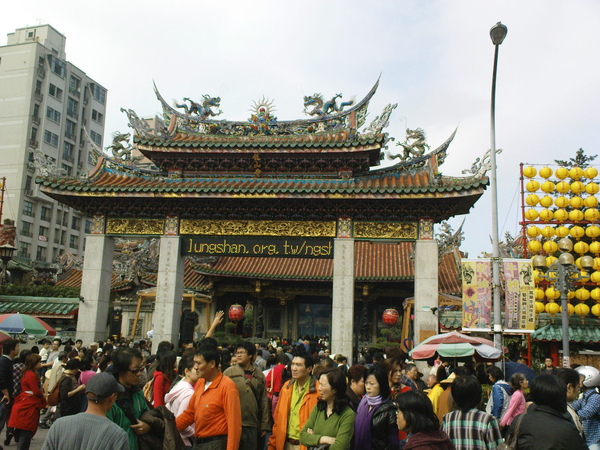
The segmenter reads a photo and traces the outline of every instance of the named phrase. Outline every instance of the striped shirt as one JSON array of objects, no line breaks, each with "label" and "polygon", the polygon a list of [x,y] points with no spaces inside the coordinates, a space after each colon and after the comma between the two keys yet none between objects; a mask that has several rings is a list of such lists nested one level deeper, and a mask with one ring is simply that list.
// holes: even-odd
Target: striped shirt
[{"label": "striped shirt", "polygon": [[491,415],[476,409],[472,409],[465,413],[459,410],[453,411],[445,415],[443,419],[442,426],[443,431],[445,431],[457,450],[474,450],[485,449],[492,450],[497,448],[503,441],[500,431],[497,419]]},{"label": "striped shirt", "polygon": [[583,393],[582,397],[578,399],[571,404],[572,408],[576,411],[582,423],[584,433],[588,446],[600,442],[600,396],[596,390],[597,389],[590,389]]}]

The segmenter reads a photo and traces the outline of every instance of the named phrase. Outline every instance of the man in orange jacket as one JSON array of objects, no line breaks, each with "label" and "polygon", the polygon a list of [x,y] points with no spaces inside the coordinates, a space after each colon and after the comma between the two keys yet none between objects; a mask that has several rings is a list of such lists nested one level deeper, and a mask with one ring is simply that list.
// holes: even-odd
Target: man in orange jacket
[{"label": "man in orange jacket", "polygon": [[194,393],[190,399],[187,409],[175,419],[179,432],[195,422],[195,450],[206,449],[217,449],[238,450],[242,429],[241,410],[238,389],[232,380],[219,371],[220,357],[217,347],[205,346],[198,348],[194,357],[194,368],[200,377],[195,386]]},{"label": "man in orange jacket", "polygon": [[316,405],[319,398],[318,389],[318,383],[312,376],[314,361],[313,357],[307,353],[303,353],[294,357],[291,364],[292,379],[281,389],[277,406],[274,416],[273,431],[268,443],[268,450],[297,450],[301,448],[299,441],[300,431],[308,419],[311,411]]}]

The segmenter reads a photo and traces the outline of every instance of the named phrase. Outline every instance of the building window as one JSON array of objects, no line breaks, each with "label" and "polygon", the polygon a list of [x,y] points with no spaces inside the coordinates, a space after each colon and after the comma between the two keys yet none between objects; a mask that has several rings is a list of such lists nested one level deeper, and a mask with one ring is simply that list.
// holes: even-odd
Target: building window
[{"label": "building window", "polygon": [[102,144],[102,136],[98,133],[92,130],[90,132],[90,139],[99,146],[103,145]]},{"label": "building window", "polygon": [[22,223],[21,233],[20,234],[27,237],[31,237],[33,236],[32,229],[32,224],[28,222],[24,221]]},{"label": "building window", "polygon": [[74,249],[78,249],[78,237],[73,235],[71,235],[69,241],[69,247]]},{"label": "building window", "polygon": [[49,106],[47,106],[47,108],[46,117],[50,120],[54,122],[59,124],[61,119],[61,113],[58,111]]},{"label": "building window", "polygon": [[59,88],[51,83],[50,82],[49,89],[49,95],[55,98],[60,101],[62,101],[63,94],[63,90]]},{"label": "building window", "polygon": [[44,206],[42,206],[41,209],[41,215],[40,219],[43,221],[51,222],[52,209],[48,207]]},{"label": "building window", "polygon": [[32,127],[31,130],[30,136],[30,140],[35,141],[37,137],[38,128]]},{"label": "building window", "polygon": [[84,229],[85,234],[89,234],[91,233],[91,229],[92,223],[90,220],[85,220]]},{"label": "building window", "polygon": [[80,95],[81,87],[81,79],[72,75],[71,74],[70,79],[69,88],[69,92],[77,97],[81,96]]},{"label": "building window", "polygon": [[61,166],[64,171],[65,171],[67,176],[71,176],[72,174],[72,167],[66,164],[62,164]]},{"label": "building window", "polygon": [[58,147],[58,135],[55,134],[47,130],[45,130],[44,135],[44,142],[45,142],[55,147]]},{"label": "building window", "polygon": [[65,137],[73,141],[77,140],[76,139],[76,123],[69,120],[66,121],[65,133]]},{"label": "building window", "polygon": [[[48,228],[43,226],[40,226],[39,229],[39,236],[47,238],[48,234]],[[42,239],[40,240],[44,241],[46,240]]]},{"label": "building window", "polygon": [[105,103],[106,99],[106,90],[96,84],[92,83],[91,85],[92,95],[94,99],[103,104]]},{"label": "building window", "polygon": [[34,217],[33,204],[32,202],[26,201],[25,200],[24,205],[23,214],[27,216]]},{"label": "building window", "polygon": [[48,55],[50,70],[57,75],[64,79],[66,74],[66,64],[62,61],[56,57],[52,55]]},{"label": "building window", "polygon": [[19,242],[19,249],[18,256],[19,256],[23,258],[30,259],[30,243],[22,242],[23,241]]},{"label": "building window", "polygon": [[42,93],[42,81],[40,80],[36,80],[36,86],[34,94],[41,95]]},{"label": "building window", "polygon": [[78,117],[78,108],[79,102],[69,97],[68,99],[67,114],[69,116],[75,119],[79,118]]},{"label": "building window", "polygon": [[103,114],[93,109],[92,112],[92,120],[93,120],[100,124],[103,124]]},{"label": "building window", "polygon": [[80,229],[80,220],[78,217],[74,216],[72,218],[71,229],[79,231]]},{"label": "building window", "polygon": [[25,190],[26,192],[30,192],[31,191],[32,183],[32,177],[29,175],[26,176]]},{"label": "building window", "polygon": [[63,160],[69,161],[72,162],[74,161],[74,150],[75,146],[74,145],[67,142],[64,142],[63,147]]},{"label": "building window", "polygon": [[46,251],[46,248],[44,247],[38,246],[37,249],[36,256],[36,260],[39,261],[45,261],[46,257],[45,255]]}]

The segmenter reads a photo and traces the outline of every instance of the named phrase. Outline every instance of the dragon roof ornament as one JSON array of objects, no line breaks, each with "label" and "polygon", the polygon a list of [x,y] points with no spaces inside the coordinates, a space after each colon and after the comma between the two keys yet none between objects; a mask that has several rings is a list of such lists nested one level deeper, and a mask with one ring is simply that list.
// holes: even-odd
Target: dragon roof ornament
[{"label": "dragon roof ornament", "polygon": [[[171,106],[163,97],[154,83],[154,91],[162,106],[165,123],[171,134],[176,132],[230,136],[245,136],[268,135],[276,136],[309,134],[321,132],[331,132],[349,130],[356,130],[363,126],[366,120],[368,103],[375,93],[379,84],[379,78],[374,86],[362,100],[356,103],[352,100],[338,105],[337,101],[338,95],[328,102],[323,102],[323,106],[317,112],[314,108],[307,114],[313,114],[317,116],[302,120],[280,121],[269,113],[274,109],[266,108],[261,112],[268,113],[268,119],[255,114],[247,121],[238,121],[216,120],[209,118],[222,113],[211,110],[220,106],[220,99],[204,95],[205,101],[199,106],[206,108],[193,111],[187,106],[187,113],[176,109],[184,105]],[[307,101],[313,102],[305,97],[304,107],[306,112]],[[351,106],[348,110],[343,110],[345,106]]]},{"label": "dragon roof ornament", "polygon": [[46,155],[40,150],[36,150],[34,154],[34,159],[33,163],[29,163],[30,167],[38,170],[39,175],[43,177],[54,176],[66,176],[67,173],[65,169],[59,168],[56,159]]},{"label": "dragon roof ornament", "polygon": [[[472,174],[472,178],[479,178],[485,176],[486,172],[491,169],[491,163],[490,159],[491,151],[489,148],[484,154],[482,158],[477,158],[472,164],[471,168],[462,170],[462,174]],[[502,149],[497,149],[495,154],[500,154],[502,151]]]}]

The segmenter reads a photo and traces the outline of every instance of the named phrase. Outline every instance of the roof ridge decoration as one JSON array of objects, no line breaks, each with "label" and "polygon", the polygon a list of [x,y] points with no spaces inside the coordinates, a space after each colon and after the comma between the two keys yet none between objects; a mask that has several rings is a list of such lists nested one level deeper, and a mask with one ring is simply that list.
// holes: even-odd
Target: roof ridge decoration
[{"label": "roof ridge decoration", "polygon": [[[490,159],[491,153],[491,149],[488,149],[481,158],[477,158],[471,166],[471,168],[462,170],[462,174],[471,174],[471,178],[479,178],[485,176],[486,172],[491,169],[491,163]],[[502,151],[502,149],[497,149],[495,154],[500,154]]]},{"label": "roof ridge decoration", "polygon": [[34,161],[29,163],[29,166],[35,170],[37,169],[40,176],[45,177],[52,176],[59,177],[63,177],[67,175],[67,173],[65,169],[58,167],[58,163],[56,159],[50,156],[45,155],[41,150],[37,149],[34,153]]},{"label": "roof ridge decoration", "polygon": [[[208,117],[218,114],[203,113],[192,114],[191,108],[187,107],[187,113],[183,113],[172,106],[165,100],[154,83],[155,94],[162,105],[165,122],[169,135],[173,135],[178,132],[185,133],[227,136],[254,136],[265,135],[269,136],[311,134],[322,132],[357,130],[365,124],[368,104],[378,88],[380,77],[375,84],[369,92],[361,101],[354,104],[354,100],[337,105],[338,95],[328,102],[324,103],[322,108],[310,110],[309,114],[313,113],[318,117],[288,121],[280,121],[275,117],[263,117],[255,114],[247,121],[212,120]],[[130,124],[140,136],[148,135],[148,131],[130,120]],[[220,105],[220,98],[216,97],[214,103],[211,107],[216,107]],[[310,98],[316,97],[318,93],[313,96],[305,98],[305,111]],[[344,106],[352,106],[348,110],[343,110]],[[205,96],[205,101],[209,101],[211,98]],[[270,112],[265,108],[265,113]]]}]

